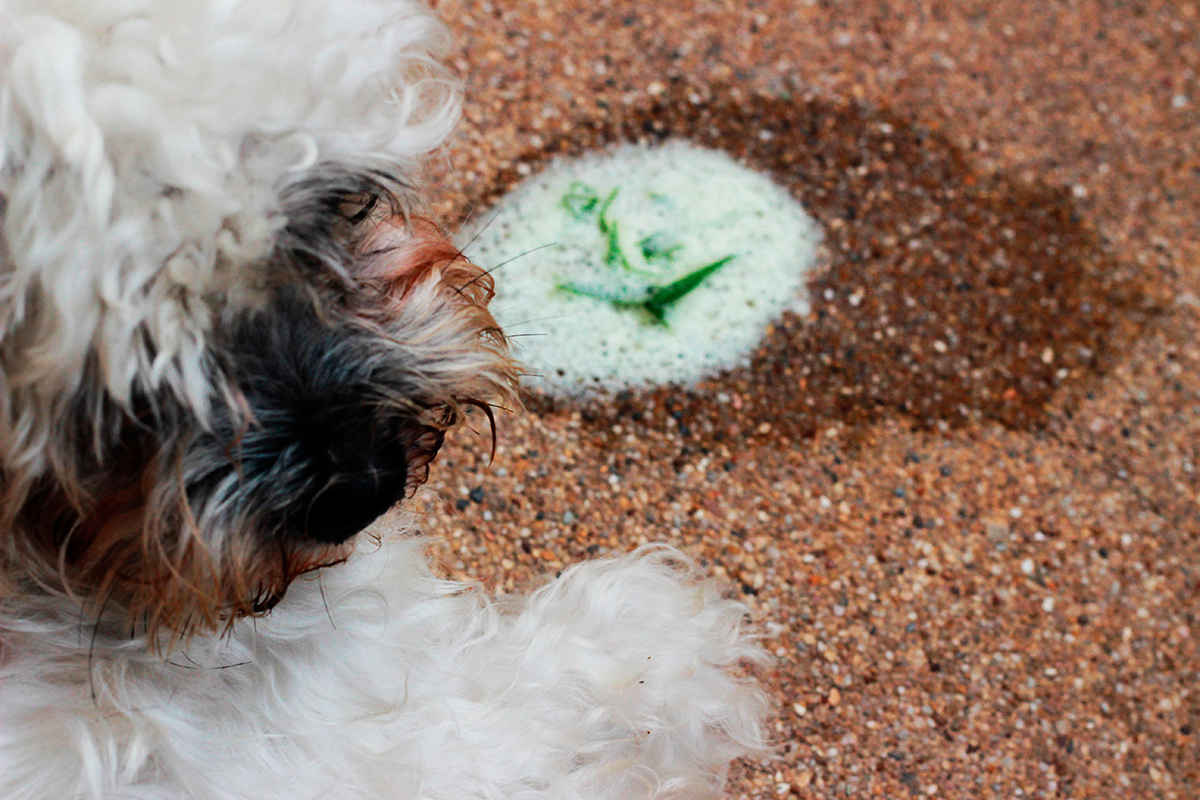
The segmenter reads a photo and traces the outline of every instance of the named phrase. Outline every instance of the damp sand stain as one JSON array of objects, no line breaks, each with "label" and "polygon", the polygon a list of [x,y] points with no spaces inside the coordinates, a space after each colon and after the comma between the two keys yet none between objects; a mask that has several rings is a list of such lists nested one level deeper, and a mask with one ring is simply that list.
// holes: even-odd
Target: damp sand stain
[{"label": "damp sand stain", "polygon": [[[613,109],[610,118],[582,120],[569,133],[514,161],[472,204],[486,207],[527,173],[559,154],[575,155],[621,142],[656,142],[677,137],[724,151],[787,187],[824,229],[825,264],[810,281],[811,310],[804,316],[788,313],[766,333],[750,364],[689,387],[666,386],[617,394],[618,416],[641,425],[678,427],[698,443],[755,434],[803,438],[836,424],[859,428],[886,413],[903,413],[919,428],[992,420],[1017,429],[1042,426],[1051,401],[1070,403],[1097,379],[1156,311],[1155,290],[1113,259],[1066,189],[1026,182],[1010,174],[983,172],[941,134],[920,129],[898,115],[837,103],[743,96],[721,89],[701,103],[680,95],[641,108]],[[582,405],[583,418],[603,428],[614,419],[601,402],[569,401],[534,393],[530,407],[546,412]]]}]

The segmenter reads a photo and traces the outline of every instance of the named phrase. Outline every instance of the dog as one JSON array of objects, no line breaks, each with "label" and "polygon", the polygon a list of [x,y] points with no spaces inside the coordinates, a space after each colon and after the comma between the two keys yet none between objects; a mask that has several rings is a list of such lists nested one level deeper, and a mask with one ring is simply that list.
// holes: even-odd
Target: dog
[{"label": "dog", "polygon": [[475,409],[494,427],[492,406],[515,404],[520,369],[487,309],[493,283],[423,211],[420,160],[444,141],[456,122],[460,89],[439,63],[451,44],[444,24],[418,0],[0,0],[0,796],[8,800],[363,798],[686,798],[718,795],[729,759],[763,748],[764,700],[737,665],[763,659],[738,604],[704,581],[685,557],[662,547],[575,566],[524,599],[491,599],[476,587],[436,579],[419,538],[373,535],[370,524],[422,484],[447,432]]}]

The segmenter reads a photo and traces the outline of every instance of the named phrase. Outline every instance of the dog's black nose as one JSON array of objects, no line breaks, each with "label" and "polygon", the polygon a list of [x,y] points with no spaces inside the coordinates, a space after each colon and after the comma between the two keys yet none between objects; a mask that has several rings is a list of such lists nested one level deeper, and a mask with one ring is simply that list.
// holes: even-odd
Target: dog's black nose
[{"label": "dog's black nose", "polygon": [[254,397],[253,407],[260,417],[258,426],[247,432],[240,447],[243,458],[240,465],[247,479],[258,487],[259,503],[266,513],[267,527],[286,539],[304,539],[335,544],[346,541],[401,501],[412,487],[420,483],[443,438],[441,432],[399,414],[383,412],[371,401],[370,387],[352,385],[336,392],[319,393],[310,385],[288,397],[277,397],[268,415],[268,403],[261,394]]},{"label": "dog's black nose", "polygon": [[442,441],[441,415],[422,395],[419,366],[407,363],[391,343],[366,327],[319,312],[298,292],[282,291],[267,308],[246,314],[234,328],[230,344],[229,369],[248,414],[244,426],[226,422],[224,475],[234,471],[270,535],[337,544],[364,529],[423,481]]},{"label": "dog's black nose", "polygon": [[[337,466],[330,465],[327,472],[317,466],[314,490],[298,499],[291,510],[287,524],[288,532],[319,541],[336,544],[343,542],[367,527],[403,498],[408,486],[408,460],[405,444],[396,438],[373,447],[364,440],[351,440],[347,445],[363,449],[353,451],[350,462]],[[314,460],[318,464],[328,456],[315,453]]]},{"label": "dog's black nose", "polygon": [[293,523],[288,528],[302,530],[307,538],[333,544],[340,544],[366,528],[400,499],[401,493],[387,488],[369,477],[357,476],[332,476],[330,485],[315,498],[307,508],[300,509]]}]

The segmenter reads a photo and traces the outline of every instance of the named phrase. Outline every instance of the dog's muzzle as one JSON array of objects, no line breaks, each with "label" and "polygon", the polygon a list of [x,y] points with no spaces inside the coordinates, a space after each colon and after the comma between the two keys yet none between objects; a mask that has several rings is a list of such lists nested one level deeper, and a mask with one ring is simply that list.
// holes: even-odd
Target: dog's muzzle
[{"label": "dog's muzzle", "polygon": [[[263,530],[290,539],[340,544],[366,527],[423,482],[446,432],[457,416],[452,397],[434,397],[420,379],[423,364],[397,342],[351,318],[332,319],[333,309],[320,314],[312,299],[297,289],[283,289],[266,309],[248,314],[239,321],[230,343],[234,379],[248,410],[242,431],[228,418],[222,420],[217,434],[198,444],[197,450],[224,451],[232,442],[234,456],[217,475],[238,471],[241,486],[249,495],[243,502],[261,508]],[[197,497],[216,475],[197,483]]]},{"label": "dog's muzzle", "polygon": [[406,204],[375,175],[331,170],[284,193],[286,224],[266,262],[244,271],[250,282],[211,298],[214,322],[207,343],[212,403],[200,412],[161,389],[141,394],[128,408],[114,405],[90,378],[82,383],[72,422],[62,431],[60,469],[37,479],[18,502],[8,559],[39,584],[124,613],[139,628],[180,632],[209,629],[273,607],[297,575],[346,558],[349,539],[423,483],[447,432],[469,407],[481,408],[492,423],[492,404],[514,402],[518,369],[487,307],[493,291],[490,276],[463,256],[436,225],[405,213]]}]

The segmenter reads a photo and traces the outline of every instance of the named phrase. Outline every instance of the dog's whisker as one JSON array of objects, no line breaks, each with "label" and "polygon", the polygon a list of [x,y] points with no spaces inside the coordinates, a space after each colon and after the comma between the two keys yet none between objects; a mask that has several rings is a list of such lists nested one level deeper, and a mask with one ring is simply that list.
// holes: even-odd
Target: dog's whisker
[{"label": "dog's whisker", "polygon": [[[487,231],[498,218],[499,214],[498,212],[492,215],[490,219],[477,230],[473,234],[466,243],[459,248],[461,254],[465,256],[470,247],[476,242],[481,235]],[[475,209],[472,209],[468,215],[467,222],[474,213]]]},{"label": "dog's whisker", "polygon": [[337,630],[337,625],[333,618],[325,591],[323,576],[323,572],[318,572],[317,581],[323,608],[326,616],[332,629]]},{"label": "dog's whisker", "polygon": [[558,245],[558,241],[554,241],[530,248],[492,266],[489,272],[494,271],[527,257],[532,254]]},{"label": "dog's whisker", "polygon": [[549,315],[536,317],[508,323],[504,326],[506,331],[523,327],[527,325],[536,324],[570,318],[571,315],[565,314],[559,314],[555,315]]},{"label": "dog's whisker", "polygon": [[455,290],[460,294],[484,278],[490,278],[495,272],[508,265],[518,260],[534,253],[540,250],[555,246],[558,242],[551,242],[546,244],[532,248],[486,269],[482,269],[480,273],[466,283]]}]

